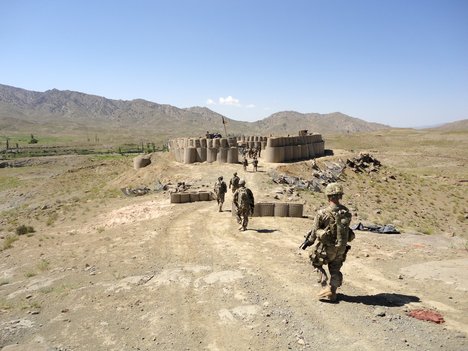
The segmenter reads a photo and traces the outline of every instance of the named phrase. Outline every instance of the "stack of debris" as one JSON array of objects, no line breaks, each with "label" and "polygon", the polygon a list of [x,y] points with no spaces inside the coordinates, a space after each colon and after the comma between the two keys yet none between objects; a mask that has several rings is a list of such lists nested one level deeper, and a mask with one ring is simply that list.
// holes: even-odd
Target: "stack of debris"
[{"label": "stack of debris", "polygon": [[150,192],[150,189],[146,187],[135,188],[127,187],[125,188],[121,188],[121,192],[122,191],[124,195],[131,197],[138,196],[146,195],[147,194]]},{"label": "stack of debris", "polygon": [[382,164],[378,160],[368,153],[360,153],[358,157],[355,157],[346,161],[346,165],[352,170],[357,173],[362,173],[364,170],[368,173],[373,172],[377,172]]},{"label": "stack of debris", "polygon": [[314,161],[312,165],[312,172],[313,178],[309,180],[305,180],[297,177],[284,175],[279,175],[275,173],[270,174],[274,183],[288,185],[297,190],[304,190],[306,189],[315,192],[320,192],[330,183],[337,182],[341,177],[346,166],[345,161],[340,160],[337,162],[326,162],[324,169],[321,169]]}]

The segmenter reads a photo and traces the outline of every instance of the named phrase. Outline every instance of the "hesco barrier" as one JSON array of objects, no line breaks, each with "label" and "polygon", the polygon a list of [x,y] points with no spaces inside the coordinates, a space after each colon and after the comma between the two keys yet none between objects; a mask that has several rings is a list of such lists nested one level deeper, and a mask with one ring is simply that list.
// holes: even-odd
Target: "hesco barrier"
[{"label": "hesco barrier", "polygon": [[187,164],[196,162],[197,155],[196,150],[196,148],[192,147],[188,147],[184,149],[184,163],[186,163]]},{"label": "hesco barrier", "polygon": [[228,148],[219,147],[218,150],[217,159],[218,163],[227,163]]},{"label": "hesco barrier", "polygon": [[[209,139],[203,138],[181,138],[170,140],[169,145],[170,150],[173,154],[176,161],[186,163],[202,162],[239,163],[238,147],[259,148],[263,149],[262,156],[263,161],[268,162],[276,163],[305,160],[324,155],[324,142],[320,133],[303,136],[274,137],[254,136],[243,136],[224,138]],[[138,169],[136,164],[133,165]]]},{"label": "hesco barrier", "polygon": [[180,193],[171,193],[170,198],[170,202],[173,203],[179,203],[181,202],[181,198]]},{"label": "hesco barrier", "polygon": [[199,201],[207,201],[211,200],[211,197],[209,192],[199,192]]},{"label": "hesco barrier", "polygon": [[267,217],[274,216],[274,210],[275,204],[273,203],[260,203],[257,205],[260,205],[260,216],[263,217]]},{"label": "hesco barrier", "polygon": [[202,201],[208,201],[212,200],[212,198],[211,193],[205,191],[203,192],[187,192],[175,193],[171,193],[170,198],[170,202],[173,203],[184,203]]},{"label": "hesco barrier", "polygon": [[289,213],[289,205],[286,203],[275,203],[274,206],[274,216],[277,217],[288,217]]},{"label": "hesco barrier", "polygon": [[[281,203],[277,202],[273,203],[258,202],[255,205],[253,217],[289,217],[296,217],[300,218],[303,217],[303,204],[295,203]],[[235,208],[232,204],[232,215],[235,216]]]},{"label": "hesco barrier", "polygon": [[303,217],[303,204],[296,203],[293,203],[289,204],[289,217]]},{"label": "hesco barrier", "polygon": [[217,156],[218,150],[217,148],[208,148],[207,151],[207,162],[210,163],[215,162],[217,160]]},{"label": "hesco barrier", "polygon": [[203,162],[207,161],[207,149],[205,148],[200,147],[196,149],[197,155],[196,162]]},{"label": "hesco barrier", "polygon": [[227,163],[238,163],[238,153],[239,155],[238,148],[236,147],[230,147],[227,152]]},{"label": "hesco barrier", "polygon": [[180,193],[180,203],[183,203],[190,202],[190,193]]},{"label": "hesco barrier", "polygon": [[278,137],[271,137],[267,139],[265,150],[262,157],[265,162],[277,163],[313,159],[311,158],[324,156],[324,142],[320,134],[311,134],[313,135],[300,136]]}]

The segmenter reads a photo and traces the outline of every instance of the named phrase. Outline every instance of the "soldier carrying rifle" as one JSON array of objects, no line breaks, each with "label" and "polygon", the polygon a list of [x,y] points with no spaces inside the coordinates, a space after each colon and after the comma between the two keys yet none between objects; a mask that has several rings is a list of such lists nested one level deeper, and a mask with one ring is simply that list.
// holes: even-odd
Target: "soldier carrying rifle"
[{"label": "soldier carrying rifle", "polygon": [[[342,186],[336,183],[332,183],[327,186],[325,190],[329,203],[328,207],[317,212],[312,229],[306,235],[304,243],[300,246],[304,251],[307,247],[312,246],[312,252],[309,257],[312,265],[319,273],[319,281],[323,288],[318,294],[319,299],[334,302],[337,300],[336,290],[342,285],[343,276],[340,270],[346,259],[347,253],[351,247],[347,243],[354,239],[354,233],[349,227],[351,219],[351,214],[348,209],[340,203],[343,193]],[[322,266],[327,265],[330,275],[330,280],[329,285],[327,274]]]}]

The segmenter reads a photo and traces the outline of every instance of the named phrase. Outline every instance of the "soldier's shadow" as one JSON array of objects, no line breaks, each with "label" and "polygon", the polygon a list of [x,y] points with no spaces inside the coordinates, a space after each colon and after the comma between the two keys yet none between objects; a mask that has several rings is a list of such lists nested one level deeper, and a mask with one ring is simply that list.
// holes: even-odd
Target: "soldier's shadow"
[{"label": "soldier's shadow", "polygon": [[276,229],[255,229],[251,228],[253,229],[249,229],[255,231],[258,233],[273,233],[277,231]]},{"label": "soldier's shadow", "polygon": [[409,303],[414,302],[420,302],[420,298],[416,296],[392,293],[382,293],[371,295],[352,296],[339,293],[337,296],[339,301],[347,302],[352,303],[358,303],[368,305],[390,307],[401,307]]}]

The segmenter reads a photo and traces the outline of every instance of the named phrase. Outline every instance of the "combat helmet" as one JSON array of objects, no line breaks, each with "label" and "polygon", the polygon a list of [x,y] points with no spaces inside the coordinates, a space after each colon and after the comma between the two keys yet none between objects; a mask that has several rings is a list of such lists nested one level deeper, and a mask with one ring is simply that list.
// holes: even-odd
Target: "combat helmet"
[{"label": "combat helmet", "polygon": [[221,176],[217,178],[219,179],[217,180],[222,181],[223,180],[223,176]]},{"label": "combat helmet", "polygon": [[233,175],[236,176],[237,176],[237,172],[234,172]]},{"label": "combat helmet", "polygon": [[327,185],[325,189],[325,193],[327,196],[338,195],[343,195],[343,188],[340,184],[336,183],[331,183]]},{"label": "combat helmet", "polygon": [[240,185],[238,186],[245,186],[246,183],[244,179],[241,179],[238,184]]}]

